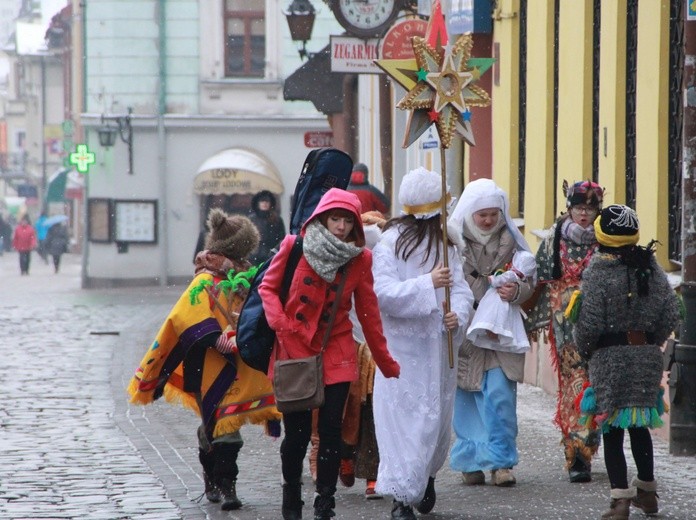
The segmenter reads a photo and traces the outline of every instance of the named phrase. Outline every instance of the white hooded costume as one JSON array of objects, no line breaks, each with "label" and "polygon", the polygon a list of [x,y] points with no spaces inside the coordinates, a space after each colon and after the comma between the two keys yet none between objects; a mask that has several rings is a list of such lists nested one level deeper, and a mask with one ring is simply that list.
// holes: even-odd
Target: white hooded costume
[{"label": "white hooded costume", "polygon": [[[472,311],[473,295],[464,278],[461,262],[455,248],[449,247],[447,253],[454,283],[451,289],[451,310],[457,314],[460,326],[454,330],[454,368],[450,368],[446,331],[443,323],[445,288],[434,289],[431,273],[434,267],[435,249],[431,250],[428,261],[423,265],[427,252],[427,239],[421,242],[407,260],[396,253],[395,245],[404,227],[398,224],[383,232],[381,240],[374,249],[373,272],[384,332],[390,353],[401,365],[401,376],[397,379],[387,379],[376,373],[373,398],[375,425],[380,458],[376,491],[406,504],[417,504],[423,497],[430,477],[434,477],[446,460],[450,443],[452,417],[457,374],[457,347],[461,342]],[[402,213],[413,215],[418,219],[426,219],[440,214],[441,200],[441,176],[422,167],[405,175],[399,191],[399,201],[404,209]],[[442,263],[442,240],[436,241]]]}]

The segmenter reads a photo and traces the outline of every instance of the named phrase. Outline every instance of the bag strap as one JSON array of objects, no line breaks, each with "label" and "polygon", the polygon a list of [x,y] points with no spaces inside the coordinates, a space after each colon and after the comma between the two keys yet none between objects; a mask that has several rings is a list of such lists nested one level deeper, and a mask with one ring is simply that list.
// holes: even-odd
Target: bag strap
[{"label": "bag strap", "polygon": [[341,277],[336,293],[334,302],[333,303],[329,319],[322,342],[322,347],[320,353],[321,354],[326,348],[333,324],[335,320],[340,302],[341,295],[347,278],[347,264],[338,269]]},{"label": "bag strap", "polygon": [[283,307],[285,305],[289,291],[296,268],[303,253],[303,236],[297,235],[286,264],[279,297]]}]

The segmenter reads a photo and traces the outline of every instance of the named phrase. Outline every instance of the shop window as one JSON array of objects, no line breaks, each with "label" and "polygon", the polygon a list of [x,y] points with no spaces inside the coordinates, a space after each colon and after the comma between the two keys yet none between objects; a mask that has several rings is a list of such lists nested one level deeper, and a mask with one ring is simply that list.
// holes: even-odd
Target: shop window
[{"label": "shop window", "polygon": [[265,71],[266,32],[265,21],[265,0],[225,0],[224,22],[225,26],[225,77],[264,77]]}]

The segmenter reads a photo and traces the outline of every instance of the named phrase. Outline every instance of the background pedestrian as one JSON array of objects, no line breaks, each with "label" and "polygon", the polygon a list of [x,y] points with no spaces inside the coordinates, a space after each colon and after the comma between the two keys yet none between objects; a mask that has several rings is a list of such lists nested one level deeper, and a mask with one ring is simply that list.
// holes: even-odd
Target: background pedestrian
[{"label": "background pedestrian", "polygon": [[385,215],[389,213],[390,209],[390,200],[378,189],[369,183],[369,171],[367,166],[363,163],[355,163],[351,175],[350,182],[347,189],[357,195],[360,200],[363,212],[377,211]]},{"label": "background pedestrian", "polygon": [[31,225],[29,216],[25,214],[21,219],[14,231],[12,243],[13,248],[19,253],[19,262],[21,275],[29,275],[31,259],[31,252],[37,247],[38,242],[35,230]]},{"label": "background pedestrian", "polygon": [[278,246],[286,233],[283,220],[277,212],[276,207],[276,198],[269,190],[263,190],[256,194],[252,199],[251,205],[252,209],[249,215],[250,219],[257,228],[260,235],[260,240],[258,248],[250,255],[249,259],[253,265],[257,265],[267,260],[272,254],[272,250]]},{"label": "background pedestrian", "polygon": [[70,241],[69,233],[67,227],[62,223],[56,223],[49,228],[45,241],[45,252],[52,256],[55,274],[59,272],[62,255],[67,252]]}]

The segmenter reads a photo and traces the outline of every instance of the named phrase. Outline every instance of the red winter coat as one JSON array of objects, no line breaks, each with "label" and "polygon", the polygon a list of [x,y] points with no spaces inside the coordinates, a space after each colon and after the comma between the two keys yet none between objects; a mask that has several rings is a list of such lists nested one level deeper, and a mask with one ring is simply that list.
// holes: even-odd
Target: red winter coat
[{"label": "red winter coat", "polygon": [[27,252],[31,251],[37,247],[37,238],[35,230],[31,225],[24,222],[21,222],[15,229],[12,245],[15,250],[19,252]]},{"label": "red winter coat", "polygon": [[[329,289],[336,283],[338,278],[332,283],[325,282],[310,266],[304,257],[300,259],[291,284],[285,309],[281,305],[279,293],[286,264],[296,236],[288,235],[283,240],[264,277],[259,289],[266,317],[271,328],[275,330],[277,337],[268,372],[269,379],[273,377],[273,365],[277,355],[279,359],[292,359],[306,357],[319,353],[327,322],[319,320],[323,314],[330,314],[333,292]],[[399,365],[388,352],[384,335],[376,296],[373,289],[372,252],[365,248],[361,253],[349,262],[345,282],[336,316],[323,358],[325,385],[353,381],[358,378],[357,350],[353,338],[349,313],[354,295],[356,310],[368,344],[377,365],[386,377],[398,377]],[[356,196],[346,191],[333,188],[326,193],[310,218],[303,226],[300,234],[304,235],[307,224],[321,213],[334,208],[347,209],[355,214],[355,226],[360,237],[364,237],[359,210],[359,202]]]}]

